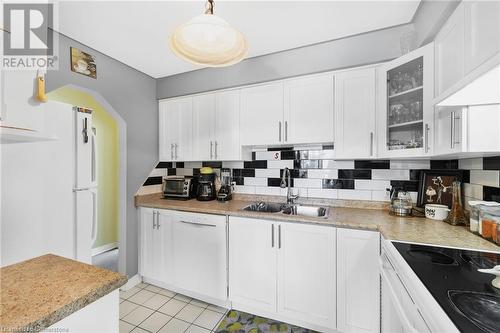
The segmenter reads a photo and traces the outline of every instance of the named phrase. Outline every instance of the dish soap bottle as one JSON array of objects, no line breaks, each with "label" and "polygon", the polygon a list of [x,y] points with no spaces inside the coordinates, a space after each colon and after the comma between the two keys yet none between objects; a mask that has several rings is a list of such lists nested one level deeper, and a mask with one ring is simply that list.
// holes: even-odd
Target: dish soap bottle
[{"label": "dish soap bottle", "polygon": [[461,195],[461,181],[454,181],[452,184],[452,207],[450,212],[448,216],[444,221],[452,225],[466,225],[467,223],[462,204]]}]

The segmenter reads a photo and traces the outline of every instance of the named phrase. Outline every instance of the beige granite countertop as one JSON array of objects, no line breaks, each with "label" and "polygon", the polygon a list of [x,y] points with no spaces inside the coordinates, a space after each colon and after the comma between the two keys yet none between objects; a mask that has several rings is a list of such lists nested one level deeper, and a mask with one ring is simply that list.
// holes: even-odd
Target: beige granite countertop
[{"label": "beige granite countertop", "polygon": [[[281,213],[265,213],[242,211],[243,207],[249,204],[249,200],[253,198],[253,201],[266,201],[265,197],[240,196],[226,203],[211,201],[202,202],[194,199],[185,201],[179,200],[163,199],[160,193],[136,196],[136,206],[194,212],[265,219],[304,223],[310,223],[356,229],[380,231],[385,239],[397,241],[427,244],[441,246],[480,250],[485,251],[500,252],[500,247],[469,232],[467,228],[449,225],[443,222],[424,218],[410,217],[405,218],[388,215],[387,204],[368,202],[357,204],[350,202],[343,202],[342,205],[347,205],[351,207],[336,207],[339,201],[332,201],[329,205],[327,200],[318,200],[315,204],[332,206],[327,219],[286,215]],[[365,207],[363,208],[351,208],[353,207]]]},{"label": "beige granite countertop", "polygon": [[48,254],[22,262],[0,268],[1,297],[0,302],[0,331],[13,332],[19,331],[28,332],[39,332],[125,284],[128,278],[118,273],[54,255]]}]

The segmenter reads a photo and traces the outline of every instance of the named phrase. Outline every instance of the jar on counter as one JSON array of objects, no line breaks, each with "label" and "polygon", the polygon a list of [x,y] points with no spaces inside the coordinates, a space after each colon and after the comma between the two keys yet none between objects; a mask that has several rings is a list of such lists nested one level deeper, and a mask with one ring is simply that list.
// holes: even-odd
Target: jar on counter
[{"label": "jar on counter", "polygon": [[475,234],[479,236],[479,214],[480,206],[483,201],[469,201],[470,211],[470,216],[469,220],[470,224],[470,231]]},{"label": "jar on counter", "polygon": [[500,240],[498,232],[499,227],[500,223],[500,207],[481,207],[480,214],[481,236],[486,239],[493,242],[498,243]]},{"label": "jar on counter", "polygon": [[[482,211],[496,208],[500,208],[500,203],[491,201],[479,201],[480,203],[476,206],[478,217],[478,229],[477,234],[481,236],[482,236],[483,232],[482,231],[482,226],[483,226],[481,218],[481,213]],[[472,216],[472,206],[471,208],[471,218]]]}]

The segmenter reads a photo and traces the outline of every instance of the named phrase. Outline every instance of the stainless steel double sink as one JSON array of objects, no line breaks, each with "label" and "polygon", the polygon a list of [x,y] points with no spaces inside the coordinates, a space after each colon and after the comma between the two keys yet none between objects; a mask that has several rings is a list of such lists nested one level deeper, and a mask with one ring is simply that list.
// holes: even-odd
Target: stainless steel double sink
[{"label": "stainless steel double sink", "polygon": [[324,218],[328,218],[329,211],[329,207],[313,206],[294,204],[277,203],[263,202],[256,202],[242,208],[242,210],[247,211],[260,212],[273,214],[276,213],[280,213],[288,215],[300,216],[311,217]]}]

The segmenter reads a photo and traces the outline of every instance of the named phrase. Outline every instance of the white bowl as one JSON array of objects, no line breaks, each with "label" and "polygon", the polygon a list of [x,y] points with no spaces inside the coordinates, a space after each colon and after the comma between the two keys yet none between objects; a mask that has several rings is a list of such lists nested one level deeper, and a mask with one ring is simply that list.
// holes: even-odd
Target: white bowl
[{"label": "white bowl", "polygon": [[437,220],[441,221],[447,218],[448,215],[450,210],[446,205],[432,204],[428,204],[426,205],[425,206],[425,214],[426,218]]}]

